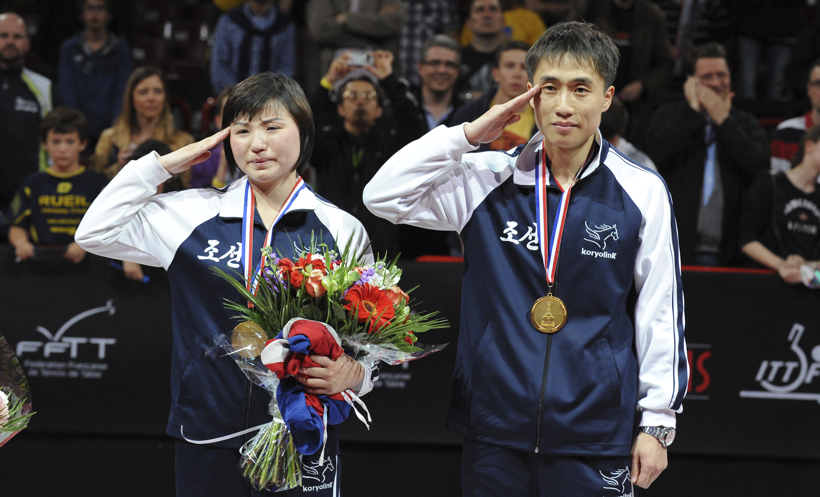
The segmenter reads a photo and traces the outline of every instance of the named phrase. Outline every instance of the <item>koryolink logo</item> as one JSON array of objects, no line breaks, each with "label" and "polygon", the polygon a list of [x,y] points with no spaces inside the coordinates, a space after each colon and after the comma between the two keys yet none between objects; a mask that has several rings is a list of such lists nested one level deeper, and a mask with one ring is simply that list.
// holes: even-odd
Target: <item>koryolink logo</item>
[{"label": "koryolink logo", "polygon": [[599,258],[616,259],[617,253],[606,251],[608,240],[614,241],[618,241],[619,237],[617,229],[617,225],[611,225],[604,224],[591,227],[585,222],[587,236],[584,240],[595,245],[598,250],[593,250],[582,248],[581,255]]}]

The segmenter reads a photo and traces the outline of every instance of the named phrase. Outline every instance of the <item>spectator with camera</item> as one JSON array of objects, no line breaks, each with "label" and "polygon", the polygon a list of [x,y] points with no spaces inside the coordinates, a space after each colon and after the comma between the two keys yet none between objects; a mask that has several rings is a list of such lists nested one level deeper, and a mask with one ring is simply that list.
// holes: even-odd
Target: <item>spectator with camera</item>
[{"label": "spectator with camera", "polygon": [[406,144],[420,136],[424,131],[417,117],[415,103],[409,98],[407,87],[395,75],[392,68],[393,54],[385,51],[372,52],[372,63],[359,66],[355,57],[347,52],[333,62],[321,82],[322,88],[313,94],[310,102],[317,125],[316,141],[310,161],[317,174],[316,185],[317,193],[338,207],[350,213],[360,220],[371,237],[373,252],[382,254],[386,251],[391,258],[399,253],[399,232],[398,227],[371,214],[362,203],[363,188],[385,161]]},{"label": "spectator with camera", "polygon": [[[399,53],[399,38],[406,19],[406,5],[400,0],[360,0],[352,2],[348,0],[309,0],[306,12],[306,21],[310,37],[318,44],[319,56],[316,62],[318,69],[312,74],[322,74],[328,71],[332,62],[346,52],[363,54],[370,50],[379,50],[388,51],[393,54]],[[393,67],[397,74],[402,75],[401,67]]]}]

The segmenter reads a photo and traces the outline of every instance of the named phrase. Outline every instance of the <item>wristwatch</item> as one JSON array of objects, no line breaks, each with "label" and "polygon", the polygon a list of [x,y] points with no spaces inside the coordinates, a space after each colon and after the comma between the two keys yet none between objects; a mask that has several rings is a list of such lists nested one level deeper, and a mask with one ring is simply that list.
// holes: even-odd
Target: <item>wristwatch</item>
[{"label": "wristwatch", "polygon": [[676,429],[671,427],[657,426],[641,426],[640,431],[656,438],[661,444],[665,448],[672,444],[676,435]]}]

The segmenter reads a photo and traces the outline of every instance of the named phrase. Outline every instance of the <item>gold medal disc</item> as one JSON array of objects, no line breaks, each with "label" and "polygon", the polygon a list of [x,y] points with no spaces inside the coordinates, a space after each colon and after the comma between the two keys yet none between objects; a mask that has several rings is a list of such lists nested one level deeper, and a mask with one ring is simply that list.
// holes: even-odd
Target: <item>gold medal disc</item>
[{"label": "gold medal disc", "polygon": [[558,298],[551,295],[547,295],[538,299],[534,304],[531,311],[531,319],[533,324],[539,332],[550,334],[559,331],[566,324],[567,318],[567,311],[564,303]]},{"label": "gold medal disc", "polygon": [[252,359],[260,355],[265,346],[267,340],[267,336],[263,329],[257,324],[251,321],[247,321],[237,325],[233,331],[231,339],[231,344],[234,350],[238,352],[243,357]]}]

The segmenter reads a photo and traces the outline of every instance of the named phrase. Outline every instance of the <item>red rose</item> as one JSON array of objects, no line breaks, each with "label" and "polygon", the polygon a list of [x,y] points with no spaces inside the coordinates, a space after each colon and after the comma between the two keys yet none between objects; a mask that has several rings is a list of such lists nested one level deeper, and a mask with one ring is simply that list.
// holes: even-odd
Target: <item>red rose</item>
[{"label": "red rose", "polygon": [[385,291],[388,298],[390,299],[394,306],[400,305],[403,298],[406,305],[409,301],[409,295],[401,290],[401,288],[395,285]]},{"label": "red rose", "polygon": [[415,343],[416,339],[415,334],[411,331],[410,330],[406,336],[405,335],[404,341],[409,344],[412,345]]}]

